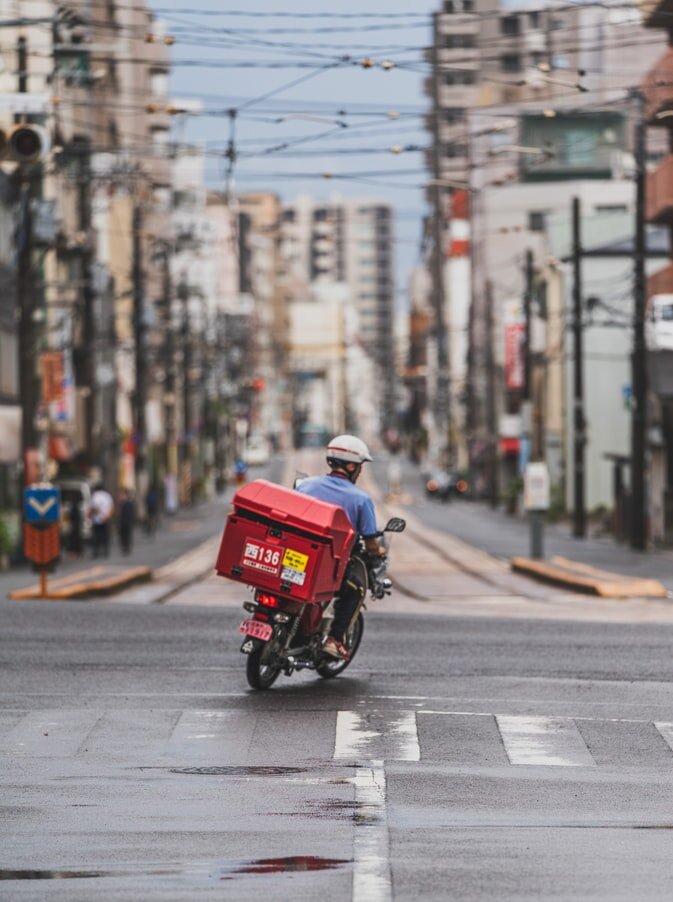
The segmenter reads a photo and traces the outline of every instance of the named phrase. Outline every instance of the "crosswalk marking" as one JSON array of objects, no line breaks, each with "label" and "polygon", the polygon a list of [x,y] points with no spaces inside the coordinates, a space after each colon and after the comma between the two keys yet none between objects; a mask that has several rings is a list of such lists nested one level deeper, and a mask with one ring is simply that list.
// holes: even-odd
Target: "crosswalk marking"
[{"label": "crosswalk marking", "polygon": [[371,758],[381,750],[385,750],[384,759],[392,760],[420,761],[420,754],[415,711],[396,713],[392,717],[383,715],[378,712],[360,712],[347,710],[337,712],[334,759]]},{"label": "crosswalk marking", "polygon": [[[620,766],[637,755],[648,766],[673,767],[673,723],[631,718],[497,715],[484,711],[455,711],[406,706],[361,707],[334,712],[327,709],[310,712],[253,709],[232,697],[226,710],[152,709],[88,708],[84,709],[0,710],[0,756],[18,758],[72,758],[82,756],[172,765],[269,764],[269,755],[356,763],[361,761],[444,762],[449,765],[499,763],[513,765],[571,767]],[[625,725],[631,730],[631,758],[622,741],[611,741],[610,732]],[[311,743],[303,746],[298,740],[307,724],[307,717],[311,717]],[[437,728],[436,716],[446,720],[445,727]]]},{"label": "crosswalk marking", "polygon": [[654,725],[657,730],[672,751],[673,751],[673,723],[657,722]]},{"label": "crosswalk marking", "polygon": [[100,713],[83,710],[63,710],[53,709],[46,711],[33,711],[25,714],[13,728],[0,739],[0,754],[23,755],[30,757],[74,757],[99,719]]},{"label": "crosswalk marking", "polygon": [[498,716],[496,720],[510,763],[514,765],[555,766],[595,766],[595,762],[580,733],[574,722],[561,718]]}]

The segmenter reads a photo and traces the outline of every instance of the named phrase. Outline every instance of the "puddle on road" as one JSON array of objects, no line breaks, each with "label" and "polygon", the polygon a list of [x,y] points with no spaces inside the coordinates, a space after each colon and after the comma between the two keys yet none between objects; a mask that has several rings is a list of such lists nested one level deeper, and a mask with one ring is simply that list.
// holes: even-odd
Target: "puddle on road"
[{"label": "puddle on road", "polygon": [[347,859],[336,859],[313,856],[294,856],[281,858],[239,859],[211,864],[205,863],[195,866],[186,864],[182,867],[175,866],[145,869],[95,870],[66,870],[0,869],[0,881],[23,880],[52,880],[135,877],[141,876],[176,877],[188,875],[197,877],[200,871],[203,877],[218,880],[232,880],[239,876],[331,870],[353,863]]},{"label": "puddle on road", "polygon": [[281,776],[291,774],[307,773],[307,768],[274,766],[195,766],[197,767],[169,768],[170,773],[189,775],[220,776]]},{"label": "puddle on road", "polygon": [[36,880],[90,878],[97,878],[107,876],[114,876],[110,873],[101,871],[70,871],[48,870],[36,870],[22,869],[18,870],[0,869],[0,880]]}]

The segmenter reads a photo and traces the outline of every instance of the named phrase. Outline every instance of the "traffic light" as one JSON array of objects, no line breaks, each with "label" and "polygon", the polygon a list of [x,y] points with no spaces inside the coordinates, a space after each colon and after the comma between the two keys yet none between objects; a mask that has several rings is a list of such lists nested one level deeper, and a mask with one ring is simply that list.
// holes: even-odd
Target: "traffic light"
[{"label": "traffic light", "polygon": [[44,159],[50,150],[51,142],[47,130],[42,126],[31,124],[21,124],[9,129],[0,128],[0,160],[28,164],[37,162]]}]

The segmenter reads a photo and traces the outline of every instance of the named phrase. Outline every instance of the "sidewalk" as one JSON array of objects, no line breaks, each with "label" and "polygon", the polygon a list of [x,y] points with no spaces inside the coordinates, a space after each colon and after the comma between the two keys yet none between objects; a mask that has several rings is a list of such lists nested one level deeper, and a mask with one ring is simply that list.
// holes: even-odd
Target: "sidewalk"
[{"label": "sidewalk", "polygon": [[[122,555],[114,533],[110,556],[93,560],[89,548],[85,556],[74,561],[64,557],[54,572],[49,575],[49,583],[56,583],[62,580],[75,581],[78,574],[89,574],[83,580],[98,579],[100,574],[90,575],[94,568],[101,565],[115,575],[132,568],[149,567],[152,572],[171,566],[175,560],[211,540],[217,540],[221,534],[229,507],[229,501],[235,490],[231,485],[222,496],[181,510],[172,517],[163,516],[156,533],[153,537],[147,535],[142,525],[135,529],[133,549],[129,555]],[[30,565],[22,565],[0,575],[0,598],[8,598],[10,593],[33,586],[40,580]],[[266,468],[257,468],[250,473],[250,478],[262,478],[279,479],[285,463],[282,458],[276,458]]]},{"label": "sidewalk", "polygon": [[[471,545],[507,562],[516,557],[526,557],[530,550],[529,525],[525,518],[509,516],[501,510],[493,510],[486,503],[455,500],[446,503],[427,499],[420,470],[408,461],[401,461],[403,468],[403,491],[408,497],[416,517],[427,526],[452,535]],[[666,551],[637,552],[617,543],[610,537],[589,536],[586,540],[573,538],[567,525],[548,524],[545,528],[545,558],[559,556],[600,569],[635,578],[660,580],[669,591],[673,591],[673,553]],[[383,488],[386,484],[386,461],[374,465],[377,482]]]}]

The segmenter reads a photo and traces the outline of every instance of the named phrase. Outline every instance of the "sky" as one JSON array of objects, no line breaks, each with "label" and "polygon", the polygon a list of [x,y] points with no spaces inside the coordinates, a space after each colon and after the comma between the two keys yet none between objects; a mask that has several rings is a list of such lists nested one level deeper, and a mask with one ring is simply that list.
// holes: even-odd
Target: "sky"
[{"label": "sky", "polygon": [[[235,191],[273,190],[287,202],[304,193],[323,200],[335,195],[375,198],[392,204],[396,211],[396,254],[399,300],[403,299],[409,269],[418,259],[424,201],[424,161],[421,151],[390,152],[390,147],[424,147],[429,140],[422,121],[430,103],[423,93],[423,79],[429,66],[423,62],[423,49],[431,45],[430,14],[438,8],[438,0],[392,0],[377,2],[283,0],[283,14],[278,14],[278,0],[227,0],[226,4],[205,0],[151,0],[154,10],[176,42],[172,49],[171,97],[176,105],[187,100],[201,102],[203,115],[176,118],[177,137],[207,147],[207,177],[210,188],[224,188],[229,164],[224,156],[230,136],[229,109],[236,108],[235,132],[236,160],[231,182]],[[369,57],[377,64],[370,69],[340,59],[346,55],[358,62]],[[386,59],[396,63],[394,68],[384,70],[379,64]],[[283,90],[277,90],[298,78],[304,82]],[[329,180],[320,176],[327,171],[336,176]],[[280,146],[299,141],[293,148]]]}]

